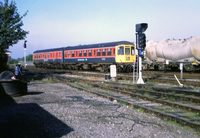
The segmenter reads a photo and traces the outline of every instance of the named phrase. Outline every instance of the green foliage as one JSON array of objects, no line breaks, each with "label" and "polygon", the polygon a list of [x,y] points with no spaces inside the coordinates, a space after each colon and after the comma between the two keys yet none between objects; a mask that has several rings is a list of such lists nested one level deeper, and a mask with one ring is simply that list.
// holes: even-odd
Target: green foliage
[{"label": "green foliage", "polygon": [[[8,63],[10,65],[14,65],[20,62],[23,62],[24,61],[24,57],[22,58],[14,59],[10,59]],[[30,61],[31,63],[32,59],[32,56],[34,55],[31,54],[27,56],[26,57],[26,61]]]},{"label": "green foliage", "polygon": [[10,3],[9,0],[4,0],[4,2],[0,2],[0,53],[4,53],[7,48],[8,50],[9,46],[11,46],[15,44],[20,40],[23,40],[29,32],[25,31],[21,28],[23,25],[22,18],[26,16],[27,12],[22,16],[20,16],[19,12],[18,14],[18,10],[16,6],[15,2],[11,1]]},{"label": "green foliage", "polygon": [[9,60],[8,64],[13,65],[13,64],[17,64],[18,62],[18,60],[14,59],[10,59],[12,60]]},{"label": "green foliage", "polygon": [[31,54],[27,56],[26,59],[28,61],[32,61],[33,59],[33,54]]},{"label": "green foliage", "polygon": [[[32,61],[33,59],[33,54],[29,54],[31,55],[26,56],[26,61]],[[20,60],[24,61],[24,57]]]}]

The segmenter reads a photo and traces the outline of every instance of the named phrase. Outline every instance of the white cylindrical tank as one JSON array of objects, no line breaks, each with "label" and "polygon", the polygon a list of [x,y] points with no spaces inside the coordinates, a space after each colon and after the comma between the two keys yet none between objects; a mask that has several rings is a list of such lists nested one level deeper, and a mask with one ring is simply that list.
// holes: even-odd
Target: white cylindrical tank
[{"label": "white cylindrical tank", "polygon": [[188,45],[192,45],[191,50],[192,54],[194,57],[196,59],[200,61],[200,36],[192,38],[191,39],[188,43]]},{"label": "white cylindrical tank", "polygon": [[157,51],[156,53],[156,48],[158,44],[158,42],[157,41],[151,40],[152,41],[148,41],[146,44],[146,49],[145,47],[146,53],[146,55],[149,59],[155,61],[153,60],[157,60],[157,53],[156,55]]},{"label": "white cylindrical tank", "polygon": [[169,39],[158,42],[154,41],[148,41],[147,44],[146,49],[147,57],[152,60],[155,61],[159,58],[162,58],[166,60],[176,61],[179,60],[193,57],[195,59],[200,61],[200,36],[196,36],[198,37],[194,37],[184,40],[179,40]]}]

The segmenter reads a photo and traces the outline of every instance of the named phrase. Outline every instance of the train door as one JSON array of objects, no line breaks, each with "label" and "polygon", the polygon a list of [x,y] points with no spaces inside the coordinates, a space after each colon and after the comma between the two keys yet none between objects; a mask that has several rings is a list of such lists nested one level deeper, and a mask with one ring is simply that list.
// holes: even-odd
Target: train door
[{"label": "train door", "polygon": [[125,46],[125,62],[130,62],[131,52],[130,46]]},{"label": "train door", "polygon": [[135,62],[136,62],[136,56],[135,47],[133,46],[131,46],[131,52],[130,61]]},{"label": "train door", "polygon": [[64,48],[62,48],[62,55],[61,53],[62,57],[62,63],[64,63],[64,54],[65,56],[64,52]]},{"label": "train door", "polygon": [[124,57],[125,59],[124,52],[124,46],[116,46],[115,55],[116,55],[115,58],[116,56],[115,60],[117,63],[121,63],[124,62]]}]

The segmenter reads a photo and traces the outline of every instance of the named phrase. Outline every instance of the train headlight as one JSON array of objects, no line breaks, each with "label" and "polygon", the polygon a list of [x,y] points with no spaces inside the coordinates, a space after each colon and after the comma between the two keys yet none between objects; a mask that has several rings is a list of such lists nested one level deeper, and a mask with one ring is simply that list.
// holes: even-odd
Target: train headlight
[{"label": "train headlight", "polygon": [[126,61],[130,60],[130,57],[126,57]]}]

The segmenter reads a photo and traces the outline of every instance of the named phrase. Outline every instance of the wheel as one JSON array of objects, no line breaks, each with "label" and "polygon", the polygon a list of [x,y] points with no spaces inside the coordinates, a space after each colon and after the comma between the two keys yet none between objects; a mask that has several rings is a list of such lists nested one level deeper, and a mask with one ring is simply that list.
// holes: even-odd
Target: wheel
[{"label": "wheel", "polygon": [[131,71],[131,67],[129,66],[127,66],[126,71],[128,73],[132,72]]},{"label": "wheel", "polygon": [[164,69],[164,65],[160,64],[162,65],[159,65],[159,71],[163,71]]},{"label": "wheel", "polygon": [[142,66],[142,70],[149,70],[149,65],[147,64],[143,64]]},{"label": "wheel", "polygon": [[158,71],[156,70],[158,70],[158,65],[154,65],[154,70]]},{"label": "wheel", "polygon": [[195,71],[195,68],[191,65],[185,65],[184,68],[184,70],[189,72],[194,71]]}]

